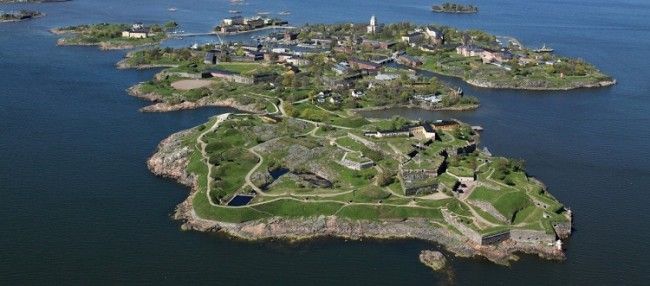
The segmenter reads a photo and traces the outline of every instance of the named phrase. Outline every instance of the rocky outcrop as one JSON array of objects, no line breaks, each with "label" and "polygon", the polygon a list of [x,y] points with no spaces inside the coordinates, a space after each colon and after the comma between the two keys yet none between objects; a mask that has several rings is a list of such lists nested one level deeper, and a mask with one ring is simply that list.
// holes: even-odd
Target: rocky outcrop
[{"label": "rocky outcrop", "polygon": [[446,265],[447,260],[441,252],[428,250],[422,250],[419,256],[420,263],[421,262],[435,271],[438,271],[443,269]]},{"label": "rocky outcrop", "polygon": [[217,99],[209,97],[204,97],[196,101],[186,101],[179,103],[172,103],[162,102],[164,98],[160,95],[155,93],[146,93],[141,91],[141,85],[138,84],[128,89],[128,93],[132,96],[147,100],[155,103],[140,109],[141,112],[168,112],[173,111],[195,109],[205,107],[231,107],[245,112],[254,113],[260,113],[260,111],[255,104],[251,104],[245,105],[238,102],[237,100],[229,98],[223,99]]},{"label": "rocky outcrop", "polygon": [[158,151],[151,156],[147,162],[147,165],[150,171],[156,175],[173,179],[186,186],[192,186],[195,178],[185,170],[189,161],[189,157],[192,151],[189,147],[184,145],[181,139],[192,131],[192,129],[176,133],[163,140],[158,146]]},{"label": "rocky outcrop", "polygon": [[497,82],[475,79],[464,80],[469,84],[477,87],[501,89],[509,89],[532,90],[569,90],[581,88],[594,88],[610,86],[616,84],[616,79],[597,81],[599,82],[577,82],[567,86],[560,87],[548,86],[548,82],[541,80],[534,81],[532,80],[519,80],[515,86],[511,83]]}]

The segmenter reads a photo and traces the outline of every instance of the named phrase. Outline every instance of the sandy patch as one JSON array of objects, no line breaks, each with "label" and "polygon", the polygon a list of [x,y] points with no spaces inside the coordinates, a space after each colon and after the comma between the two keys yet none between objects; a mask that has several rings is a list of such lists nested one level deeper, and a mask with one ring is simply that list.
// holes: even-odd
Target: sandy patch
[{"label": "sandy patch", "polygon": [[212,80],[202,79],[192,79],[188,80],[180,80],[172,83],[171,85],[174,89],[181,90],[189,90],[196,89],[209,86],[209,85],[213,83],[213,81]]}]

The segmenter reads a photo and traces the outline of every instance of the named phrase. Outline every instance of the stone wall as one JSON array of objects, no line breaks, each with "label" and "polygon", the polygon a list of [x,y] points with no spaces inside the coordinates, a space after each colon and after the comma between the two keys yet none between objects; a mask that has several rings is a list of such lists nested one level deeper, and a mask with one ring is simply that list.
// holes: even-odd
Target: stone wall
[{"label": "stone wall", "polygon": [[510,220],[508,219],[495,209],[493,205],[485,201],[473,200],[468,201],[468,202],[486,212],[502,222],[506,223],[510,223]]},{"label": "stone wall", "polygon": [[532,230],[518,229],[512,229],[510,232],[510,239],[516,242],[525,243],[554,243],[556,239],[555,234],[548,234],[543,231]]},{"label": "stone wall", "polygon": [[481,241],[481,245],[487,245],[496,244],[500,242],[504,241],[510,238],[510,231],[505,231],[503,232],[485,236],[483,236]]},{"label": "stone wall", "polygon": [[480,234],[476,231],[472,229],[461,221],[454,215],[446,209],[441,209],[441,212],[445,221],[461,232],[464,236],[468,238],[473,242],[478,244],[482,244],[482,238]]}]

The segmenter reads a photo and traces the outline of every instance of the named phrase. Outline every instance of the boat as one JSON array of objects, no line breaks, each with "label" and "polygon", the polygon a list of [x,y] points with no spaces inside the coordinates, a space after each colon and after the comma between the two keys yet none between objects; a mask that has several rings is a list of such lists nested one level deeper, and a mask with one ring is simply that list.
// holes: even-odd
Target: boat
[{"label": "boat", "polygon": [[231,14],[240,14],[241,12],[242,11],[234,10],[229,10],[228,12]]},{"label": "boat", "polygon": [[268,15],[271,13],[264,11],[260,12],[257,12],[257,15]]},{"label": "boat", "polygon": [[277,14],[281,15],[289,15],[292,13],[289,11],[282,11]]},{"label": "boat", "polygon": [[194,50],[198,50],[199,46],[198,43],[194,43],[190,48]]},{"label": "boat", "polygon": [[541,48],[533,50],[534,52],[539,53],[549,53],[554,51],[554,49],[548,47],[544,44]]},{"label": "boat", "polygon": [[177,11],[177,8],[173,7],[171,7],[167,9],[169,10],[167,11],[173,12]]}]

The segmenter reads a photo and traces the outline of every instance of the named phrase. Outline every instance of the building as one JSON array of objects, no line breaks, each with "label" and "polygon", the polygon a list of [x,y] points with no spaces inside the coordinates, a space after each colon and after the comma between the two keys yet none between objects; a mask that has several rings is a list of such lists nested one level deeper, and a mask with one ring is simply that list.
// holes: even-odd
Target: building
[{"label": "building", "polygon": [[483,62],[484,63],[501,63],[506,62],[512,59],[513,59],[513,54],[508,51],[502,50],[504,51],[496,51],[484,50],[480,55]]},{"label": "building", "polygon": [[332,68],[333,71],[340,75],[347,73],[349,70],[349,64],[345,62],[341,62],[341,63],[334,64],[334,65]]},{"label": "building", "polygon": [[457,121],[453,120],[437,120],[431,123],[431,125],[436,129],[442,130],[445,131],[451,131],[459,127],[460,125]]},{"label": "building", "polygon": [[285,41],[292,41],[297,39],[298,35],[298,33],[287,31],[285,31],[283,37]]},{"label": "building", "polygon": [[351,90],[351,96],[354,98],[360,98],[364,96],[364,93],[361,91],[356,90],[352,89]]},{"label": "building", "polygon": [[353,87],[356,80],[360,79],[363,75],[360,73],[354,73],[343,76],[331,77],[327,76],[321,78],[321,80],[325,86],[331,89],[348,89]]},{"label": "building", "polygon": [[479,47],[471,45],[461,45],[456,48],[456,53],[466,57],[475,56],[481,56],[481,55],[485,50]]},{"label": "building", "polygon": [[223,19],[222,22],[223,26],[227,26],[240,25],[244,24],[244,18],[240,16],[233,16],[235,17],[227,18]]},{"label": "building", "polygon": [[428,94],[430,95],[415,95],[414,94],[413,99],[417,101],[424,102],[432,104],[436,104],[442,101],[441,96],[433,94]]},{"label": "building", "polygon": [[263,60],[264,58],[264,54],[263,52],[255,51],[246,51],[245,54],[246,57],[253,60],[254,61]]},{"label": "building", "polygon": [[204,63],[207,64],[214,64],[218,63],[218,59],[215,52],[213,51],[209,51],[208,53],[207,51],[204,57]]},{"label": "building", "polygon": [[298,57],[291,57],[287,59],[286,58],[285,62],[291,64],[295,66],[304,66],[309,64],[310,62],[309,60],[304,58]]},{"label": "building", "polygon": [[364,133],[364,136],[376,138],[381,138],[402,137],[409,137],[411,133],[407,130],[400,130],[398,131],[383,131],[385,132],[380,131],[372,132],[368,132]]},{"label": "building", "polygon": [[401,37],[401,39],[402,41],[410,44],[413,43],[417,43],[421,41],[423,39],[424,35],[422,32],[416,31],[417,32],[412,32],[408,34]]},{"label": "building", "polygon": [[381,65],[372,62],[361,60],[357,58],[352,58],[348,60],[349,65],[353,68],[355,69],[364,70],[370,72],[376,72],[380,70],[381,66]]},{"label": "building", "polygon": [[372,15],[370,19],[369,25],[367,27],[367,33],[370,34],[374,34],[381,31],[382,26],[378,24],[375,15]]},{"label": "building", "polygon": [[253,84],[271,82],[275,80],[277,76],[275,74],[263,73],[253,75],[249,76],[244,76],[240,74],[227,71],[219,70],[213,70],[206,73],[213,78],[219,78],[228,81],[245,84]]},{"label": "building", "polygon": [[433,27],[427,26],[425,29],[425,34],[426,36],[433,45],[439,45],[444,44],[444,35],[442,31],[438,29]]},{"label": "building", "polygon": [[132,27],[128,30],[122,32],[122,37],[127,38],[138,38],[142,39],[147,38],[152,35],[150,28],[146,27],[142,24],[141,23],[137,23],[132,25]]},{"label": "building", "polygon": [[339,162],[342,166],[346,167],[353,170],[361,170],[373,167],[375,165],[373,161],[365,157],[357,155],[349,155],[352,153],[345,153],[343,157]]},{"label": "building", "polygon": [[375,40],[363,39],[362,43],[361,44],[366,47],[374,49],[388,49],[395,45],[396,43],[397,42],[387,41],[379,41]]},{"label": "building", "polygon": [[435,130],[434,130],[430,124],[422,124],[422,125],[409,128],[410,135],[417,139],[424,140],[435,140],[436,136]]},{"label": "building", "polygon": [[406,54],[403,54],[397,57],[397,62],[403,65],[408,66],[414,68],[416,68],[422,65],[423,63],[417,58],[410,56]]},{"label": "building", "polygon": [[265,22],[264,19],[260,18],[247,18],[249,19],[244,19],[244,25],[246,25],[251,29],[255,29],[260,28],[265,26]]},{"label": "building", "polygon": [[378,73],[374,78],[379,81],[388,81],[397,79],[399,76],[398,74],[394,74]]}]

